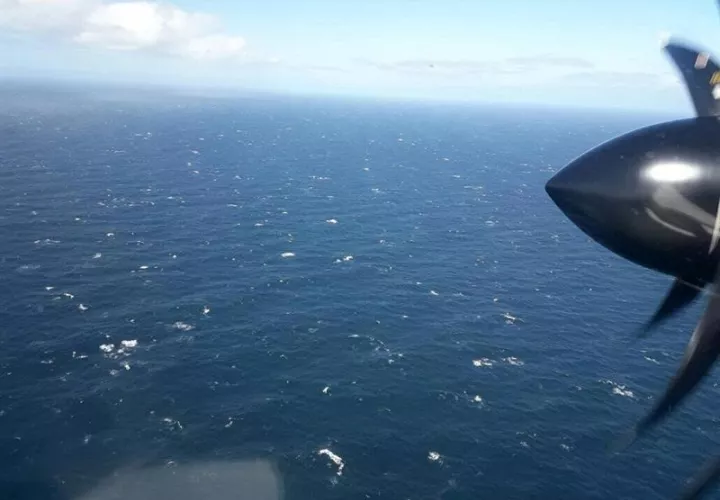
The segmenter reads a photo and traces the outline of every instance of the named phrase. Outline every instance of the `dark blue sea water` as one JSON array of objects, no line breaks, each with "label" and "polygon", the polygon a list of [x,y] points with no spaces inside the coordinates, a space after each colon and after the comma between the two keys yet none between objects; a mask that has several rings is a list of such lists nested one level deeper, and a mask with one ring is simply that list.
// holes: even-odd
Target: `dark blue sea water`
[{"label": "dark blue sea water", "polygon": [[[143,470],[180,471],[187,464],[211,469],[252,459],[272,463],[287,499],[545,499],[671,499],[685,480],[718,446],[718,389],[711,380],[661,428],[620,455],[608,455],[606,445],[646,413],[676,367],[700,309],[696,306],[646,341],[631,343],[634,329],[652,312],[670,280],[625,262],[596,245],[567,221],[542,191],[545,181],[571,158],[603,140],[651,121],[651,117],[573,112],[269,97],[218,99],[152,93],[11,91],[0,92],[0,314],[0,497],[30,499],[112,498],[91,493],[118,473],[137,478]],[[232,495],[248,493],[236,483]]]}]

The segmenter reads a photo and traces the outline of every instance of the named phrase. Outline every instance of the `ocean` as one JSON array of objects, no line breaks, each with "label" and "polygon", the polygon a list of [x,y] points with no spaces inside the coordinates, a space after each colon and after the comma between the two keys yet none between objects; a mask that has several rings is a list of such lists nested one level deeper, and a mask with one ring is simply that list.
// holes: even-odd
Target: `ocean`
[{"label": "ocean", "polygon": [[[667,499],[681,491],[684,480],[718,449],[719,390],[713,378],[662,426],[621,454],[611,455],[606,446],[646,414],[676,368],[703,304],[698,304],[646,340],[633,340],[638,327],[653,311],[672,280],[622,260],[591,241],[567,220],[544,193],[544,181],[576,155],[606,139],[657,120],[640,114],[260,95],[232,99],[149,91],[6,88],[0,91],[0,312],[0,497],[4,499],[91,499],[164,497],[151,489],[155,472],[169,482],[213,474],[225,481],[213,498],[356,499]],[[278,493],[259,493],[261,475]]]}]

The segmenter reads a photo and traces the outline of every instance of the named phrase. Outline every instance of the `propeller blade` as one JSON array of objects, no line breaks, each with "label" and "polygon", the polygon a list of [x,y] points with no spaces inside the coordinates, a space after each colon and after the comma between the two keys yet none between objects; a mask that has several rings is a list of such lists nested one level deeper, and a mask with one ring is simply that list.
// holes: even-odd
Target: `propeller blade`
[{"label": "propeller blade", "polygon": [[705,311],[691,338],[682,361],[680,368],[671,381],[665,393],[652,410],[635,428],[635,434],[640,435],[644,433],[673,411],[697,386],[708,373],[720,353],[720,297],[717,293],[717,275],[714,282],[715,293],[711,294]]},{"label": "propeller blade", "polygon": [[716,457],[705,464],[701,470],[690,481],[686,488],[682,493],[681,500],[698,500],[703,494],[707,493],[710,488],[720,477],[720,457]]},{"label": "propeller blade", "polygon": [[720,116],[720,77],[720,67],[707,52],[702,52],[676,42],[671,42],[664,46],[665,51],[672,60],[682,76],[698,117],[709,116]]},{"label": "propeller blade", "polygon": [[700,294],[702,290],[702,285],[696,285],[686,281],[676,279],[663,301],[652,317],[643,327],[639,336],[644,337],[663,322],[684,309],[692,303]]}]

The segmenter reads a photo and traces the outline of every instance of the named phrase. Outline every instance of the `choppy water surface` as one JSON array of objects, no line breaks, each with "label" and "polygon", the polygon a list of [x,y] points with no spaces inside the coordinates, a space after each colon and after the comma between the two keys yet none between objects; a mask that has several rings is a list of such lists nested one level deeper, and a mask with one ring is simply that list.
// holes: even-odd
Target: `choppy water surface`
[{"label": "choppy water surface", "polygon": [[566,220],[545,195],[542,184],[556,170],[587,147],[648,122],[646,117],[273,98],[234,100],[111,98],[99,94],[59,94],[20,101],[9,92],[0,99],[3,144],[0,156],[0,302],[3,318],[0,336],[0,485],[6,498],[78,498],[119,471],[206,465],[209,469],[240,460],[263,459],[273,463],[288,499],[373,498],[668,498],[718,445],[717,389],[711,381],[661,429],[620,456],[608,456],[605,445],[647,411],[676,367],[699,311],[697,307],[645,342],[630,343],[634,328],[651,313],[670,280],[622,261],[589,240]]}]

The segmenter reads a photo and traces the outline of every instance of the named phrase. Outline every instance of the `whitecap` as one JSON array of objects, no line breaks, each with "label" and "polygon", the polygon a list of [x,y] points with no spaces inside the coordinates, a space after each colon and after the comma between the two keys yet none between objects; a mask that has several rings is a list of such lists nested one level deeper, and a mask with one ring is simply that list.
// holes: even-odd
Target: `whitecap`
[{"label": "whitecap", "polygon": [[613,394],[621,395],[621,396],[633,398],[634,394],[631,390],[627,389],[626,389],[624,385],[619,385],[615,387],[614,387],[612,393],[613,391]]},{"label": "whitecap", "polygon": [[189,331],[194,329],[194,326],[183,322],[182,321],[178,321],[173,324],[174,328],[179,330],[182,331]]},{"label": "whitecap", "polygon": [[328,449],[322,449],[318,451],[318,455],[323,455],[328,456],[331,461],[338,466],[337,475],[341,476],[345,465],[342,458],[334,453]]},{"label": "whitecap", "polygon": [[89,308],[89,307],[83,304],[79,304],[78,307],[79,310],[85,312],[83,311],[87,311]]},{"label": "whitecap", "polygon": [[506,312],[501,315],[506,319],[506,323],[510,324],[514,324],[517,321],[522,321],[521,319],[517,317],[512,315],[508,312]]},{"label": "whitecap", "polygon": [[124,348],[133,348],[137,347],[138,343],[138,341],[136,340],[123,340],[122,339],[121,344]]},{"label": "whitecap", "polygon": [[16,270],[18,272],[33,271],[38,269],[42,266],[35,264],[26,264],[28,265],[23,265],[19,266]]},{"label": "whitecap", "polygon": [[614,382],[610,380],[601,380],[601,382],[611,385],[613,388],[611,393],[625,397],[634,398],[634,393],[624,385]]},{"label": "whitecap", "polygon": [[430,292],[429,293],[434,296],[439,296],[439,293],[434,290],[430,290]]},{"label": "whitecap", "polygon": [[507,358],[502,358],[502,360],[511,365],[516,366],[520,366],[524,365],[524,362],[518,358],[514,357],[505,357]]},{"label": "whitecap", "polygon": [[488,358],[481,358],[472,361],[474,366],[477,367],[492,367],[494,363],[494,361]]},{"label": "whitecap", "polygon": [[114,344],[101,344],[99,347],[99,349],[103,352],[107,353],[111,353],[114,349]]},{"label": "whitecap", "polygon": [[441,460],[441,456],[438,452],[434,451],[430,451],[428,454],[428,460],[432,462],[437,462]]},{"label": "whitecap", "polygon": [[290,258],[295,257],[295,253],[291,252],[285,252],[281,254],[282,259],[283,258]]},{"label": "whitecap", "polygon": [[331,224],[336,224],[339,222],[335,219],[334,218],[326,220],[326,223]]},{"label": "whitecap", "polygon": [[94,254],[93,259],[98,259],[102,257],[102,254],[98,252]]},{"label": "whitecap", "polygon": [[181,423],[177,420],[167,417],[166,417],[162,419],[162,421],[172,427],[176,427],[180,430],[183,430],[183,427]]},{"label": "whitecap", "polygon": [[58,244],[61,242],[59,240],[55,240],[47,238],[48,239],[42,240],[35,240],[34,243],[38,245],[53,245]]}]

